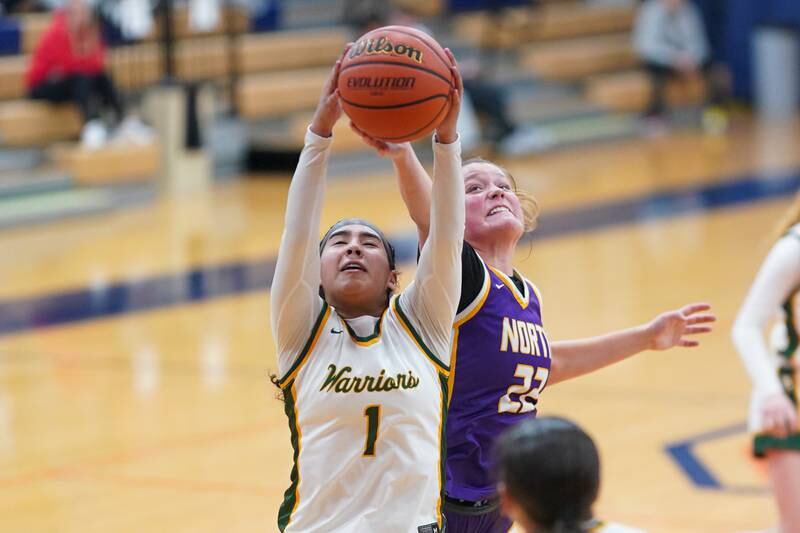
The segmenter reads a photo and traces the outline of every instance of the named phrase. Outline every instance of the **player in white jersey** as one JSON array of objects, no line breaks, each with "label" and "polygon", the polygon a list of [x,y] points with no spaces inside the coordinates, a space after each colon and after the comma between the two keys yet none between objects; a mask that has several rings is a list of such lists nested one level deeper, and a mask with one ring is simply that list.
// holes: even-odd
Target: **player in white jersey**
[{"label": "player in white jersey", "polygon": [[460,291],[460,258],[464,227],[464,198],[460,152],[456,126],[462,88],[454,57],[447,51],[456,85],[451,94],[453,106],[434,137],[433,235],[422,248],[415,278],[401,294],[394,294],[397,284],[393,249],[378,229],[363,220],[351,219],[334,224],[317,247],[322,201],[333,126],[342,114],[335,86],[341,62],[333,69],[307,133],[303,151],[289,190],[285,222],[271,295],[272,325],[277,347],[280,386],[283,392],[294,452],[291,483],[278,514],[280,531],[311,533],[379,532],[386,533],[437,533],[444,528],[441,512],[444,420],[446,411],[449,344]]},{"label": "player in white jersey", "polygon": [[[798,424],[797,368],[800,363],[800,321],[797,316],[800,311],[800,193],[779,229],[776,241],[763,263],[739,312],[732,331],[734,342],[753,383],[750,408],[749,427],[754,434],[753,455],[766,460],[772,488],[779,512],[782,533],[800,533],[800,430]],[[774,330],[772,348],[765,341],[765,331],[777,315],[781,318]]]},{"label": "player in white jersey", "polygon": [[503,511],[528,533],[644,533],[640,530],[598,520],[593,517],[592,507],[598,495],[600,484],[600,468],[598,451],[590,436],[572,421],[556,417],[527,418],[508,430],[498,440],[495,450],[499,482],[498,487]]}]

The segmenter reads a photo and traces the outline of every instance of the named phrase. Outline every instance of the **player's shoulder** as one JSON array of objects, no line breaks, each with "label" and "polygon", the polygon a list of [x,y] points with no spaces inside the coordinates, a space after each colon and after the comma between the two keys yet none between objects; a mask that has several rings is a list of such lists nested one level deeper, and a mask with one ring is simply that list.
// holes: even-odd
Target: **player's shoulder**
[{"label": "player's shoulder", "polygon": [[792,237],[797,240],[800,241],[800,224],[796,224],[788,229],[785,235],[787,237]]}]

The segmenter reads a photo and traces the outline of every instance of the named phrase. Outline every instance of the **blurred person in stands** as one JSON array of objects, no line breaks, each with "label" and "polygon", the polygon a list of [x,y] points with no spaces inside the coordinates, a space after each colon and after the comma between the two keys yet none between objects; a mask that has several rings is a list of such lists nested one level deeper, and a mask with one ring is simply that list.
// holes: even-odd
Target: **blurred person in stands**
[{"label": "blurred person in stands", "polygon": [[62,9],[55,11],[50,24],[37,46],[27,70],[25,80],[29,98],[56,103],[73,103],[78,107],[84,123],[81,135],[82,142],[86,148],[100,148],[109,138],[108,129],[102,119],[103,112],[109,111],[113,113],[115,123],[120,124],[116,135],[142,140],[148,136],[150,130],[133,117],[123,120],[124,112],[120,97],[105,67],[106,50],[97,16],[90,5],[84,0],[67,0]]},{"label": "blurred person in stands", "polygon": [[634,26],[634,45],[648,72],[652,83],[652,92],[644,116],[649,119],[662,119],[665,108],[665,89],[668,79],[673,78],[688,80],[703,78],[707,81],[707,111],[714,116],[704,116],[704,122],[722,113],[717,106],[720,100],[719,93],[711,76],[711,65],[710,50],[705,28],[698,10],[692,2],[687,0],[645,0],[640,7]]},{"label": "blurred person in stands", "polygon": [[499,479],[498,488],[503,512],[514,520],[527,533],[644,533],[640,530],[613,523],[606,523],[595,518],[592,509],[600,488],[600,464],[598,451],[591,437],[575,423],[559,417],[528,418],[512,427],[499,438],[495,451]]}]

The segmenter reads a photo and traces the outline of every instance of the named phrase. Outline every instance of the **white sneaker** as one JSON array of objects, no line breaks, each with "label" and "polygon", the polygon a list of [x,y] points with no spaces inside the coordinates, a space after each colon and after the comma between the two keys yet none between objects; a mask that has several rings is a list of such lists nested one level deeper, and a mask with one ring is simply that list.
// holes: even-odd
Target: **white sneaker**
[{"label": "white sneaker", "polygon": [[154,140],[155,136],[154,130],[143,122],[134,114],[125,118],[119,125],[114,132],[113,141],[116,143],[130,143],[140,145],[145,145],[149,144]]},{"label": "white sneaker", "polygon": [[83,147],[92,150],[99,149],[105,144],[108,139],[108,132],[106,127],[102,121],[98,119],[94,119],[89,121],[83,126],[81,134],[81,140]]}]

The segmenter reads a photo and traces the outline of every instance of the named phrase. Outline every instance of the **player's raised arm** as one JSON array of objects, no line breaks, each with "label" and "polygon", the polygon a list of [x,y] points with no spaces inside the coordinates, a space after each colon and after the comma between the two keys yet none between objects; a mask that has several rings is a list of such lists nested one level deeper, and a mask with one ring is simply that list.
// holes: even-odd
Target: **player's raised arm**
[{"label": "player's raised arm", "polygon": [[417,228],[420,247],[424,244],[427,239],[430,228],[430,219],[432,182],[430,177],[418,158],[411,144],[407,142],[403,143],[392,143],[372,138],[351,122],[351,128],[362,137],[365,143],[374,148],[382,156],[391,159],[402,197],[410,216]]},{"label": "player's raised arm", "polygon": [[305,342],[323,303],[319,295],[320,277],[320,262],[318,246],[318,238],[320,219],[333,127],[342,113],[336,89],[336,83],[341,61],[337,61],[324,87],[314,116],[305,137],[305,144],[288,192],[285,222],[271,292],[271,324],[278,351],[279,372],[283,373],[293,363],[291,359],[299,352]]},{"label": "player's raised arm", "polygon": [[662,313],[646,324],[590,338],[552,342],[552,365],[549,383],[553,384],[580,376],[621,361],[646,350],[666,350],[675,347],[691,348],[700,345],[695,336],[710,333],[716,317],[711,310],[711,305],[704,303],[692,303],[678,309]]},{"label": "player's raised arm", "polygon": [[463,241],[465,218],[464,190],[461,169],[460,144],[456,127],[463,87],[455,59],[448,49],[447,53],[452,63],[452,74],[456,84],[451,94],[452,102],[451,109],[434,136],[434,153],[435,157],[430,220],[430,235],[422,247],[415,281],[401,298],[406,308],[415,310],[415,318],[419,329],[435,337],[438,346],[448,347],[451,327],[457,309],[461,288],[461,253]]}]

